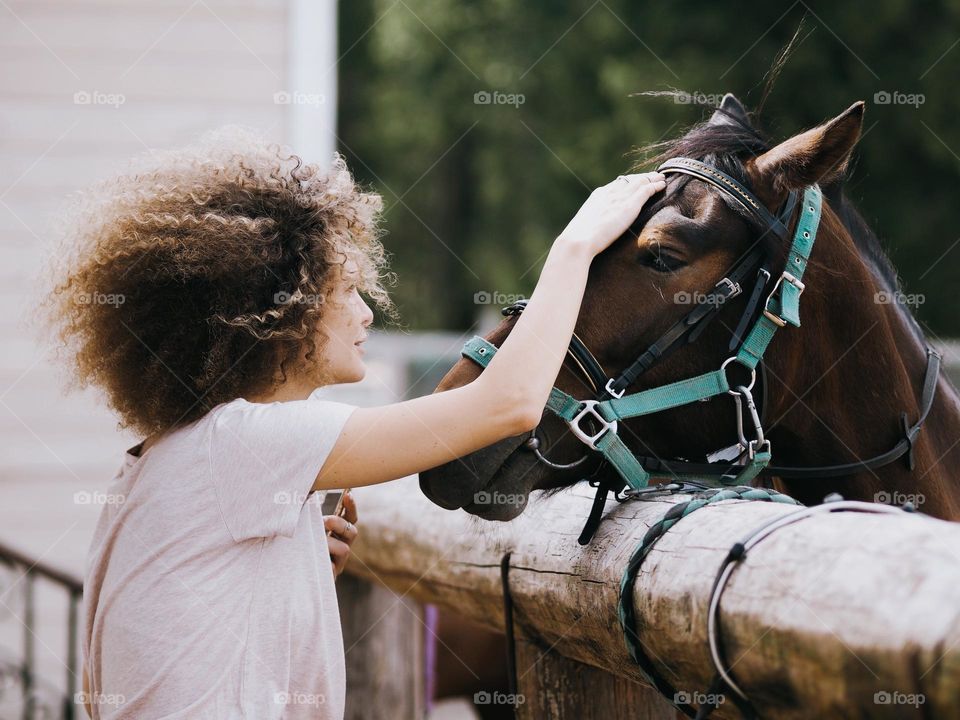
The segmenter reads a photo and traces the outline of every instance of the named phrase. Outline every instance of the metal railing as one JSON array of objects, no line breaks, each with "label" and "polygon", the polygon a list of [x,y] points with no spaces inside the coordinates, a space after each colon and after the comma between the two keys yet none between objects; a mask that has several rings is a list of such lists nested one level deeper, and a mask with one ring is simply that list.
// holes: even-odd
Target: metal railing
[{"label": "metal railing", "polygon": [[[9,684],[19,684],[21,692],[21,719],[26,720],[61,717],[65,720],[73,720],[76,715],[79,660],[77,644],[79,607],[83,590],[82,578],[32,557],[22,551],[0,542],[0,565],[10,569],[17,576],[11,588],[22,582],[23,617],[19,619],[23,626],[22,657],[18,660],[0,660],[0,696]],[[63,691],[56,692],[61,696],[52,703],[44,703],[39,691],[43,683],[36,670],[35,593],[37,578],[43,578],[67,592],[67,636],[66,681]]]}]

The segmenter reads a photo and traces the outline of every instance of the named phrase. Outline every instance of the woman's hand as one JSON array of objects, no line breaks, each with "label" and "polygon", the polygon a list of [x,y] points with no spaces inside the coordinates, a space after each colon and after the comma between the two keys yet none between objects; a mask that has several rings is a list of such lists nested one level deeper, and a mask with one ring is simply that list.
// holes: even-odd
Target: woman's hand
[{"label": "woman's hand", "polygon": [[595,189],[556,241],[586,250],[590,258],[601,252],[626,231],[639,214],[643,206],[650,197],[666,187],[665,177],[659,172],[621,176],[608,184]]},{"label": "woman's hand", "polygon": [[344,517],[333,515],[324,517],[324,526],[328,533],[328,546],[335,578],[343,572],[349,558],[352,544],[358,535],[358,530],[355,524],[358,518],[355,501],[351,493],[346,492],[343,499]]}]

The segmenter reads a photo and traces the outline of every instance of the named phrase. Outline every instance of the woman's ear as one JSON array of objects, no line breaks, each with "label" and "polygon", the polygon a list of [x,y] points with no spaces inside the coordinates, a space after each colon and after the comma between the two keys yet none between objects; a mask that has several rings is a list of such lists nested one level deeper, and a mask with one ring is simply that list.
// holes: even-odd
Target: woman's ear
[{"label": "woman's ear", "polygon": [[748,171],[756,183],[756,187],[770,188],[778,195],[787,191],[806,187],[815,183],[827,183],[845,170],[852,150],[861,135],[865,103],[860,100],[838,116],[824,124],[790,138],[748,163]]}]

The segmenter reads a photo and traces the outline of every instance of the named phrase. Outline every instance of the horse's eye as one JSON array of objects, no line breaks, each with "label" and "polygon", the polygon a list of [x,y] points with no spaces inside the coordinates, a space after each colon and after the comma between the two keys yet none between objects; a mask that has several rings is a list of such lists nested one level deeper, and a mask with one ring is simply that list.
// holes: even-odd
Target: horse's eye
[{"label": "horse's eye", "polygon": [[640,263],[660,273],[674,272],[685,264],[682,260],[663,250],[652,248],[643,252],[640,259]]}]

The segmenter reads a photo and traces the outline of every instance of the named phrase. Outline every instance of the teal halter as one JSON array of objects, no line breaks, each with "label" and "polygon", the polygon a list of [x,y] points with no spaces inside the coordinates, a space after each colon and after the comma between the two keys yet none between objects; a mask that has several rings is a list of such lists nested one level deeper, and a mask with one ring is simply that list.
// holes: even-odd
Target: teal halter
[{"label": "teal halter", "polygon": [[[603,369],[575,333],[567,350],[597,392],[596,399],[579,400],[554,387],[545,406],[567,424],[573,434],[592,451],[600,453],[629,488],[624,494],[637,496],[748,484],[762,473],[786,479],[820,479],[846,476],[883,467],[905,456],[909,470],[914,468],[914,445],[934,402],[938,383],[941,355],[929,346],[917,421],[910,425],[906,412],[901,413],[902,438],[889,450],[871,458],[843,464],[813,467],[771,466],[771,444],[764,434],[752,393],[757,368],[778,329],[788,326],[800,327],[799,300],[804,289],[803,278],[821,219],[822,193],[815,184],[805,189],[784,269],[767,295],[759,315],[756,311],[771,275],[761,262],[756,283],[730,343],[731,356],[715,371],[625,396],[625,392],[643,372],[684,340],[692,343],[725,301],[741,293],[741,283],[756,265],[760,250],[750,250],[713,289],[714,303],[699,305],[664,334],[618,376],[607,379]],[[739,443],[710,455],[705,463],[635,456],[618,436],[618,422],[716,397],[727,393],[735,399]],[[788,227],[797,205],[798,195],[793,191],[775,216],[740,182],[710,165],[690,158],[672,158],[658,168],[662,173],[683,173],[718,189],[759,227],[763,235],[770,231],[785,243],[790,235]],[[621,489],[605,478],[597,482],[597,494],[579,542],[586,545],[599,525],[607,492]],[[498,348],[479,336],[464,344],[460,354],[485,368]],[[584,458],[568,465],[553,464],[541,454],[535,431],[525,445],[547,466],[561,470],[578,466]],[[727,366],[735,362],[750,372],[749,384],[734,384],[728,379]],[[667,476],[676,481],[649,488],[651,477]],[[744,432],[744,404],[753,428],[752,440]],[[524,301],[503,310],[506,315],[521,313]],[[600,427],[595,432],[583,428],[583,421],[588,418]],[[747,329],[755,314],[757,320]]]},{"label": "teal halter", "polygon": [[[738,418],[742,418],[741,397],[746,401],[756,436],[743,444],[747,460],[734,475],[721,476],[720,480],[695,476],[696,481],[714,485],[749,484],[771,461],[770,441],[764,437],[750,391],[754,385],[757,366],[778,329],[787,325],[800,326],[799,300],[804,287],[802,280],[815,239],[821,216],[822,196],[820,189],[814,185],[804,191],[800,214],[784,270],[767,297],[763,310],[735,354],[714,371],[629,395],[610,393],[612,380],[607,383],[608,400],[578,400],[556,387],[552,388],[546,407],[567,423],[572,433],[591,450],[601,453],[628,485],[636,491],[647,487],[651,477],[618,435],[618,421],[663,411],[726,394],[734,396],[737,402]],[[461,354],[483,367],[487,366],[498,348],[478,335],[464,343]],[[672,163],[684,162],[684,169],[661,168],[693,175],[688,169],[695,169],[699,178],[703,167],[728,180],[742,190],[740,197],[754,198],[731,178],[702,163],[678,157]],[[733,361],[750,370],[751,379],[748,386],[730,384],[726,369]],[[581,424],[588,417],[600,425],[596,432],[587,431]]]}]

